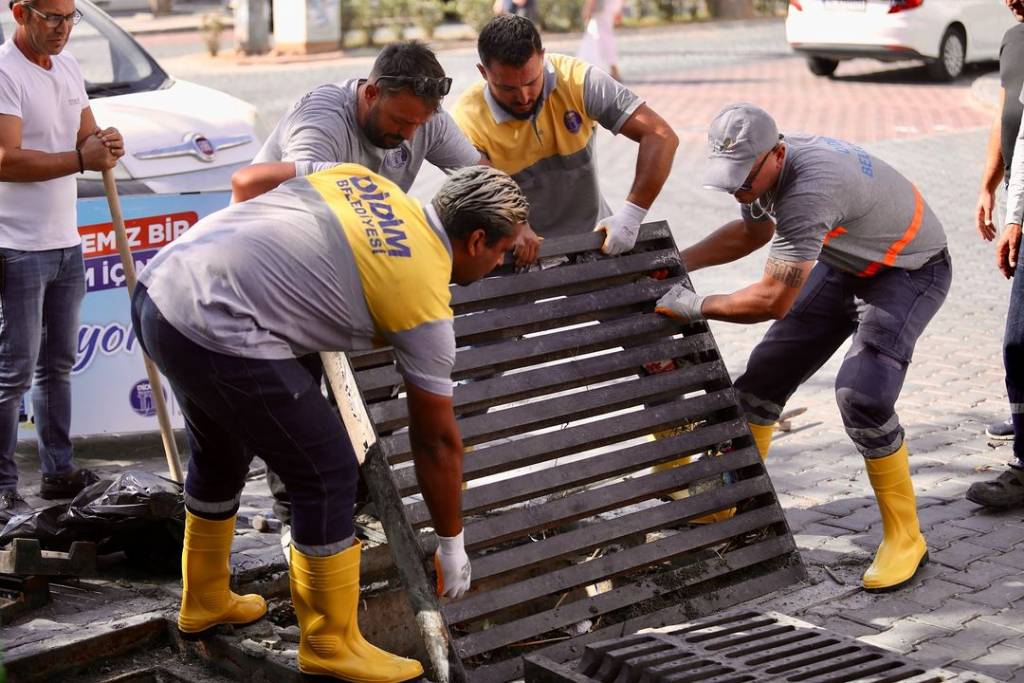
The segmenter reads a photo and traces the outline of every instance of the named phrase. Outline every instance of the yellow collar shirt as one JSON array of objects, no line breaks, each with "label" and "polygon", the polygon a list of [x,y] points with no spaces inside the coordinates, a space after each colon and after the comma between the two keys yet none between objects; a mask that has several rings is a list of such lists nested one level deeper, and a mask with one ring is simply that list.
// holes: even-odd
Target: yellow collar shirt
[{"label": "yellow collar shirt", "polygon": [[644,100],[601,70],[573,57],[551,53],[545,60],[544,85],[539,103],[531,119],[520,119],[510,114],[494,100],[485,82],[478,82],[465,91],[457,103],[453,115],[457,123],[476,148],[486,155],[494,166],[512,176],[527,196],[531,206],[530,224],[538,234],[548,237],[590,232],[599,220],[613,213],[601,195],[598,180],[595,142],[598,123],[616,135]]}]

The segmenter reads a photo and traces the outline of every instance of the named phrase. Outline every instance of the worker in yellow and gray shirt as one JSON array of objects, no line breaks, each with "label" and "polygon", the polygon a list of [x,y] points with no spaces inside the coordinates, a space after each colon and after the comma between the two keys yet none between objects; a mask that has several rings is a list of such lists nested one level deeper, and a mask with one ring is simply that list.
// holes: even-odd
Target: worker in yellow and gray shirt
[{"label": "worker in yellow and gray shirt", "polygon": [[415,468],[438,538],[438,592],[456,598],[470,588],[471,568],[464,546],[461,513],[462,447],[451,399],[455,341],[449,283],[468,285],[490,272],[513,246],[529,210],[522,192],[506,174],[484,165],[455,171],[425,208],[406,196],[395,183],[356,164],[280,162],[271,167],[284,183],[271,191],[208,216],[157,255],[141,274],[133,298],[133,324],[141,345],[171,383],[185,419],[191,455],[185,486],[186,523],[182,564],[183,588],[178,626],[184,637],[197,638],[223,624],[243,624],[262,618],[267,606],[259,595],[236,595],[230,591],[228,563],[240,496],[254,452],[280,473],[293,504],[290,587],[301,632],[297,660],[301,673],[332,679],[393,683],[420,678],[421,664],[377,649],[362,639],[356,621],[359,586],[360,544],[355,538],[352,515],[358,465],[352,444],[339,417],[322,394],[319,381],[298,358],[322,350],[346,351],[391,344],[405,384]]},{"label": "worker in yellow and gray shirt", "polygon": [[[495,167],[513,176],[531,203],[530,227],[543,238],[598,230],[607,232],[602,251],[614,255],[633,249],[639,227],[670,172],[678,140],[671,127],[636,95],[599,69],[570,56],[545,54],[537,28],[526,18],[504,14],[488,22],[478,39],[479,70],[485,81],[472,85],[460,98],[453,113],[456,123]],[[601,194],[598,183],[595,146],[597,124],[616,134],[620,133],[639,143],[635,177],[622,208],[614,213]]]}]

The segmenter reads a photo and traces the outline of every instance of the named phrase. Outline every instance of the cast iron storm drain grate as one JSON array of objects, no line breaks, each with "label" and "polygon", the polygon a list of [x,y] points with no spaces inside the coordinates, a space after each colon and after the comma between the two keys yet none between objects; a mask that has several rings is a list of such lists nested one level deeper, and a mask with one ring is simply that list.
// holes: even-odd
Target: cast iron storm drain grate
[{"label": "cast iron storm drain grate", "polygon": [[[516,275],[509,266],[472,286],[452,289],[457,345],[454,403],[465,445],[463,507],[467,548],[473,561],[473,590],[459,600],[436,604],[429,584],[435,540],[411,461],[406,404],[390,348],[349,354],[358,391],[345,387],[335,394],[363,400],[378,437],[363,467],[403,582],[414,605],[427,647],[443,644],[430,658],[451,667],[436,679],[490,683],[520,678],[523,653],[541,649],[556,661],[578,658],[585,643],[716,612],[799,580],[805,575],[775,492],[751,438],[714,339],[705,323],[684,325],[653,312],[655,300],[686,277],[667,223],[645,224],[634,251],[612,259],[598,253],[602,235],[588,234],[544,241],[541,255],[565,261],[558,266]],[[707,513],[735,507],[736,515],[710,524],[687,525]],[[699,455],[683,466],[652,471],[652,467],[685,457]]]},{"label": "cast iron storm drain grate", "polygon": [[984,683],[993,680],[984,676],[925,668],[907,658],[845,636],[834,634],[807,623],[772,612],[736,611],[643,633],[589,644],[579,660],[571,663],[558,663],[540,654],[526,656],[525,683],[742,683],[746,682],[857,683]]}]

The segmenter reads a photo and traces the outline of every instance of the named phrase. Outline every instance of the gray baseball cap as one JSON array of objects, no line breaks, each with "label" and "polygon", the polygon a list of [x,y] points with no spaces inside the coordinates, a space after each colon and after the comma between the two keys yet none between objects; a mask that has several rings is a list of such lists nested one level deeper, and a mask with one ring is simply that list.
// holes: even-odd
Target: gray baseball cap
[{"label": "gray baseball cap", "polygon": [[781,138],[774,120],[766,111],[750,103],[736,103],[725,108],[711,122],[708,132],[708,162],[704,175],[703,187],[733,193],[741,186],[752,169],[757,157],[772,149]]}]

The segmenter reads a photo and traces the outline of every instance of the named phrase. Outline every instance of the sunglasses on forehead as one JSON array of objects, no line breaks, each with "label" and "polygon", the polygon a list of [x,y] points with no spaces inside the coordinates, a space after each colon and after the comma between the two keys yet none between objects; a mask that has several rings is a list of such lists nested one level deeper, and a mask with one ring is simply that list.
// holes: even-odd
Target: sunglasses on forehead
[{"label": "sunglasses on forehead", "polygon": [[417,77],[409,76],[395,76],[385,75],[376,77],[375,83],[385,80],[394,82],[410,88],[414,94],[420,97],[434,97],[438,98],[443,97],[449,93],[451,86],[453,80],[449,77],[434,78],[421,76]]}]

